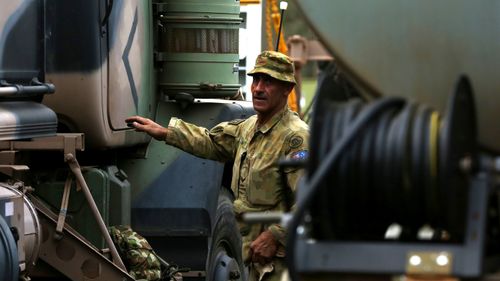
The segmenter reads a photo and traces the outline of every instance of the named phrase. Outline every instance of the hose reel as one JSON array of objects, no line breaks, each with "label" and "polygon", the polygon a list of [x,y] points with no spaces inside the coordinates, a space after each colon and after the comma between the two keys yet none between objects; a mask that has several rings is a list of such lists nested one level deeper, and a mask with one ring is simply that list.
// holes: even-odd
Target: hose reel
[{"label": "hose reel", "polygon": [[1,215],[0,218],[0,276],[1,280],[12,281],[18,280],[19,270],[19,264],[18,259],[16,242],[7,223]]},{"label": "hose reel", "polygon": [[[444,115],[425,105],[407,101],[384,111],[359,132],[354,142],[345,149],[339,159],[322,179],[311,205],[319,207],[310,208],[313,236],[317,239],[366,240],[384,240],[384,235],[390,225],[396,223],[402,226],[403,232],[397,239],[409,241],[416,240],[419,229],[429,225],[435,232],[434,241],[460,242],[465,238],[468,181],[467,175],[463,163],[472,163],[476,154],[476,139],[477,135],[475,107],[471,87],[466,77],[460,77]],[[359,115],[369,109],[369,105],[358,99],[342,102],[335,101],[330,93],[320,93],[313,118],[308,178],[312,177],[322,164],[323,159],[342,138]]]}]

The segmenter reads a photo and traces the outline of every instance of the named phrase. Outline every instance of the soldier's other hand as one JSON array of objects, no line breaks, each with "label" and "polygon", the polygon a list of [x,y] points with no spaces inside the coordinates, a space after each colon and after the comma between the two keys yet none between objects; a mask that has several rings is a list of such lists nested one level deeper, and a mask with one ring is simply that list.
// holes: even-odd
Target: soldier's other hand
[{"label": "soldier's other hand", "polygon": [[268,229],[259,235],[250,245],[249,254],[253,262],[259,263],[263,265],[269,263],[276,254],[278,246],[278,242],[272,233]]},{"label": "soldier's other hand", "polygon": [[144,132],[148,134],[157,140],[165,140],[166,135],[167,131],[167,128],[166,128],[147,118],[146,118],[139,116],[132,116],[125,119],[126,124],[127,122],[127,126],[135,128],[136,131]]}]

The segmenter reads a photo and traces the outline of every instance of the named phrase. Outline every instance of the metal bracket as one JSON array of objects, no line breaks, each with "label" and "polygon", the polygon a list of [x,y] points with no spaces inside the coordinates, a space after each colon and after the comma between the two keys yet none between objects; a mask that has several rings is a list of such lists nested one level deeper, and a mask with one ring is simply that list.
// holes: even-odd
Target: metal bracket
[{"label": "metal bracket", "polygon": [[110,249],[113,261],[117,266],[126,271],[126,268],[121,259],[113,242],[100,213],[94,200],[92,196],[89,188],[85,181],[78,162],[76,158],[71,154],[65,154],[65,160],[69,166],[75,177],[77,181],[81,187],[87,200],[87,202],[91,210],[103,236]]},{"label": "metal bracket", "polygon": [[58,150],[66,152],[80,151],[84,151],[84,135],[81,133],[69,133],[67,134],[58,134],[54,136],[48,137],[37,138],[30,141],[8,140],[4,141],[0,141],[0,151],[29,150]]},{"label": "metal bracket", "polygon": [[[38,138],[31,141],[0,141],[0,150],[61,150],[64,152],[64,159],[69,166],[77,181],[77,183],[83,190],[88,203],[91,210],[110,249],[115,265],[125,271],[127,271],[112,241],[105,224],[87,185],[84,179],[79,165],[75,155],[77,150],[80,151],[84,150],[84,143],[83,134],[59,134],[52,137]],[[65,215],[68,203],[71,180],[66,180],[65,189],[61,205],[61,209],[56,228],[56,234],[60,235],[64,228]],[[8,165],[8,168],[13,169],[17,165]]]},{"label": "metal bracket", "polygon": [[61,202],[61,207],[59,213],[56,229],[55,235],[54,237],[58,240],[62,239],[63,230],[67,213],[68,206],[70,193],[71,192],[72,178],[71,174],[69,174],[65,182],[63,196]]}]

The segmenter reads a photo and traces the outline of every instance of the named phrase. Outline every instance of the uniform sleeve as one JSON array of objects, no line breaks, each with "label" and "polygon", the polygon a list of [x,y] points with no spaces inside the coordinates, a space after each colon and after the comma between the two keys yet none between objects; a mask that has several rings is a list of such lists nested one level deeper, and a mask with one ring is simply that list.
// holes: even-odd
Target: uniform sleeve
[{"label": "uniform sleeve", "polygon": [[[308,156],[308,145],[309,135],[308,131],[304,130],[293,134],[288,137],[285,146],[285,159],[296,160],[306,160]],[[295,198],[295,194],[300,178],[304,175],[304,170],[299,168],[294,168],[288,167],[284,170],[288,182],[288,186],[293,194],[292,198]],[[285,228],[278,224],[273,224],[268,228],[273,234],[276,239],[284,246],[286,242],[286,238],[287,234]],[[293,210],[295,206],[295,202],[291,202],[292,208]]]},{"label": "uniform sleeve", "polygon": [[[309,135],[308,131],[303,131],[292,134],[287,140],[288,144],[285,148],[285,159],[292,160],[302,161],[307,160],[309,154],[308,147]],[[296,167],[288,167],[284,170],[288,181],[288,185],[295,194],[298,183],[300,179],[304,172],[303,169]]]},{"label": "uniform sleeve", "polygon": [[224,162],[233,159],[235,153],[238,128],[237,124],[229,122],[223,122],[217,125],[210,130],[206,128],[189,123],[177,118],[171,118],[169,123],[165,141],[167,144],[172,145],[184,151],[199,157]]}]

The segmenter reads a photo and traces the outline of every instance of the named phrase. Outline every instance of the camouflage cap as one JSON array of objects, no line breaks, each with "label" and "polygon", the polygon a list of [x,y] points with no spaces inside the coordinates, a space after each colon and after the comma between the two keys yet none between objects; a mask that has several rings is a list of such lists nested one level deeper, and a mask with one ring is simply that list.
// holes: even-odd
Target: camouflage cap
[{"label": "camouflage cap", "polygon": [[266,74],[278,80],[279,80],[296,84],[294,73],[294,67],[293,63],[289,57],[281,53],[273,51],[264,51],[257,57],[256,62],[254,69],[249,72],[248,75],[252,76],[258,73]]}]

